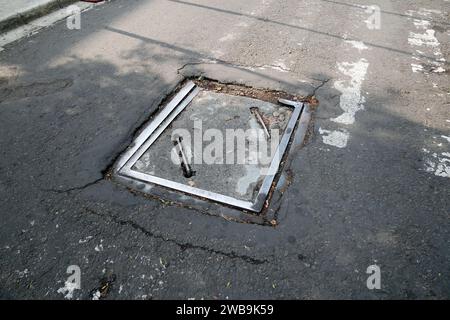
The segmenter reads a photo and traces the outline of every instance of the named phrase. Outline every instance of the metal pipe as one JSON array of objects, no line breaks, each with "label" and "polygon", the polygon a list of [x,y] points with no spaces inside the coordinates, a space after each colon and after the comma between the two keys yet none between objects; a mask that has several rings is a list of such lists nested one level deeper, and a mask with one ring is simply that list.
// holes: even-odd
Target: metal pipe
[{"label": "metal pipe", "polygon": [[266,135],[269,140],[270,138],[270,134],[263,120],[261,114],[260,116],[259,109],[256,107],[254,107],[250,109],[251,111],[255,116],[263,128]]}]

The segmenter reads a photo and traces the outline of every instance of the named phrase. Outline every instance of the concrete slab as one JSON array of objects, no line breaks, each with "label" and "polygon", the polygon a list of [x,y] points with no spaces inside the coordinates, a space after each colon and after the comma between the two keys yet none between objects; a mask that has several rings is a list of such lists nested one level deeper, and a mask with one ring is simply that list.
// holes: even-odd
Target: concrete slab
[{"label": "concrete slab", "polygon": [[[136,163],[133,168],[137,171],[190,186],[210,191],[246,201],[255,201],[261,184],[292,113],[290,108],[250,98],[217,93],[202,90],[184,110],[150,147]],[[183,146],[189,158],[192,168],[195,172],[194,176],[187,178],[183,175],[173,140],[176,135],[183,135]],[[270,140],[265,136],[261,125],[250,109],[257,108],[267,124],[267,128],[271,133]],[[267,158],[265,164],[261,156],[264,151]],[[203,137],[204,141],[198,144],[198,137]],[[236,133],[236,139],[231,135]],[[239,143],[245,141],[245,146]]]},{"label": "concrete slab", "polygon": [[62,8],[66,5],[76,2],[76,0],[16,0],[14,1],[5,1],[0,4],[0,32],[4,32],[25,24],[32,20],[43,16],[55,10]]}]

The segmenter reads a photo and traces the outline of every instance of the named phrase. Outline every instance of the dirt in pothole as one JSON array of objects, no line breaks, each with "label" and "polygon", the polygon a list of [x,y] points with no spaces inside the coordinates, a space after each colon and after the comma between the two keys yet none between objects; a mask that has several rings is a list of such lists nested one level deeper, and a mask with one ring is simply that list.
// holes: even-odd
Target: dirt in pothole
[{"label": "dirt in pothole", "polygon": [[280,98],[289,100],[302,102],[306,102],[310,104],[310,106],[314,106],[318,104],[317,98],[313,97],[297,96],[281,91],[272,90],[268,89],[260,89],[238,84],[231,84],[221,83],[215,80],[200,77],[191,79],[196,85],[207,90],[221,93],[239,96],[243,96],[252,98],[272,103],[277,104]]}]

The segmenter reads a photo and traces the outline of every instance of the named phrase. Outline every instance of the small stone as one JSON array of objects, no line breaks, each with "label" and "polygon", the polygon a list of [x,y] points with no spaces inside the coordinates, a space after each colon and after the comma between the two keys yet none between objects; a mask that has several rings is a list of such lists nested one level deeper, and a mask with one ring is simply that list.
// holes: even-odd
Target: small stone
[{"label": "small stone", "polygon": [[274,113],[273,111],[273,116],[276,117],[280,116],[280,113],[276,111]]},{"label": "small stone", "polygon": [[278,117],[279,121],[284,121],[285,120],[285,116],[282,114],[280,114],[279,119]]},{"label": "small stone", "polygon": [[189,180],[188,183],[191,187],[195,186],[195,182],[191,180]]}]

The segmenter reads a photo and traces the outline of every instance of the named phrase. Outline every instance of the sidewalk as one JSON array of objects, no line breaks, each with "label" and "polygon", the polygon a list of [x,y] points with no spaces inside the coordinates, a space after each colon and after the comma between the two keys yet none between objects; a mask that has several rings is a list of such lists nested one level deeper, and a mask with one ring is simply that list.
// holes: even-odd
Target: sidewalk
[{"label": "sidewalk", "polygon": [[80,8],[82,12],[98,4],[104,3],[104,0],[98,3],[73,0],[18,0],[14,3],[0,4],[0,52],[3,51],[5,46],[35,33],[42,29],[50,26],[70,15],[64,8],[72,3]]},{"label": "sidewalk", "polygon": [[27,23],[34,19],[38,18],[53,11],[64,7],[71,3],[77,2],[74,0],[14,0],[0,3],[0,33],[7,31]]}]

